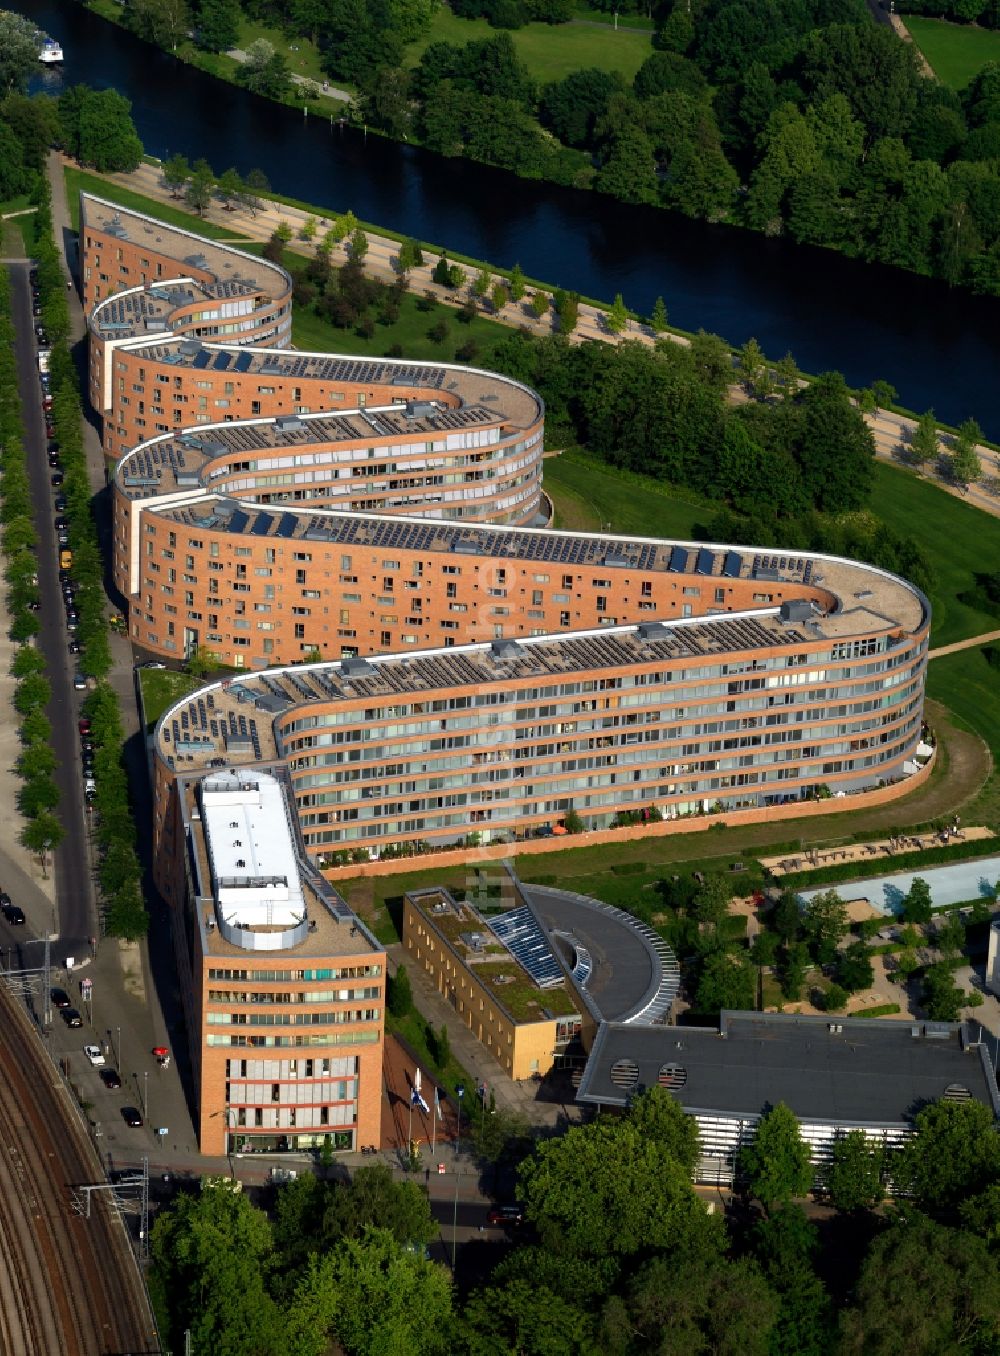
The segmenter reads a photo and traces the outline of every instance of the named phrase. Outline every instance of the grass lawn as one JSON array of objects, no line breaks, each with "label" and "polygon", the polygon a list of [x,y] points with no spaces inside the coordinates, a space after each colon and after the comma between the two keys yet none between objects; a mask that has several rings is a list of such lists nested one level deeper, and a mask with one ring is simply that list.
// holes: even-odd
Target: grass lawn
[{"label": "grass lawn", "polygon": [[905,15],[904,21],[915,42],[940,80],[956,90],[962,90],[987,63],[1000,61],[1000,31],[988,30],[927,17]]},{"label": "grass lawn", "polygon": [[929,668],[928,694],[951,709],[958,722],[980,735],[992,751],[994,763],[993,772],[969,813],[965,815],[966,822],[1000,823],[1000,775],[997,770],[1000,765],[1000,683],[996,669],[989,666],[980,647],[973,647],[932,661]]},{"label": "grass lawn", "polygon": [[[588,25],[532,23],[510,33],[517,51],[535,79],[542,83],[560,80],[572,71],[591,67],[620,72],[629,82],[653,49],[650,34],[623,29],[616,32]],[[457,17],[443,6],[436,11],[428,33],[407,47],[404,59],[406,65],[415,66],[426,48],[433,42],[447,42],[461,46],[471,41],[495,37],[498,32],[483,19],[471,20]]]},{"label": "grass lawn", "polygon": [[[584,3],[580,3],[577,8],[575,17],[577,21],[600,24],[615,27],[615,15],[606,11],[592,8]],[[617,29],[635,29],[652,34],[654,27],[653,21],[644,14],[617,14]]]},{"label": "grass lawn", "polygon": [[143,698],[143,709],[147,723],[146,728],[149,733],[158,719],[168,707],[188,693],[204,685],[205,680],[193,677],[186,673],[169,670],[141,669],[138,674]]},{"label": "grass lawn", "polygon": [[[998,617],[962,603],[956,595],[974,587],[974,573],[992,570],[1000,560],[1000,520],[975,508],[909,472],[879,462],[872,502],[877,512],[893,529],[915,537],[930,560],[934,581],[930,597],[933,609],[932,645],[938,646],[1000,628]],[[955,705],[947,696],[940,697],[948,706]]]},{"label": "grass lawn", "polygon": [[635,535],[689,538],[695,525],[709,516],[711,510],[670,492],[651,478],[616,472],[596,459],[575,450],[544,460],[543,485],[555,504],[555,527],[575,531],[600,531],[602,526]]},{"label": "grass lawn", "polygon": [[193,231],[209,239],[245,239],[234,230],[218,226],[182,209],[150,199],[118,184],[75,167],[67,166],[64,170],[68,201],[73,229],[79,231],[79,191],[85,190],[129,209],[152,216],[165,223]]},{"label": "grass lawn", "polygon": [[321,86],[324,80],[328,78],[323,69],[319,50],[311,40],[303,37],[291,38],[279,30],[244,18],[241,22],[237,47],[247,51],[253,43],[261,38],[271,43],[275,50],[285,57],[291,74],[301,76],[314,81]]}]

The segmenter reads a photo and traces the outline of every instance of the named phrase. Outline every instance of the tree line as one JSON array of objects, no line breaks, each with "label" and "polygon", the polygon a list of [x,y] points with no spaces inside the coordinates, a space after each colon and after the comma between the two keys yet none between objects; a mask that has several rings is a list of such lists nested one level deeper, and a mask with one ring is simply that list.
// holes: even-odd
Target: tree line
[{"label": "tree line", "polygon": [[[697,1125],[659,1088],[637,1095],[628,1110],[535,1139],[514,1114],[484,1110],[476,1143],[484,1167],[501,1154],[515,1175],[526,1222],[501,1246],[466,1243],[470,1264],[452,1275],[425,1252],[438,1233],[422,1184],[395,1181],[386,1166],[362,1167],[340,1182],[305,1174],[257,1206],[231,1182],[211,1178],[163,1212],[153,1227],[151,1289],[171,1350],[190,1332],[192,1356],[318,1356],[335,1349],[347,1355],[474,1356],[763,1356],[932,1356],[959,1351],[988,1356],[999,1339],[1000,1143],[990,1109],[979,1103],[931,1102],[916,1114],[913,1137],[900,1150],[855,1130],[836,1140],[830,1160],[817,1170],[790,1109],[769,1106],[737,1160],[737,1188],[744,1206],[727,1217],[710,1212],[691,1184],[700,1149]],[[811,1191],[833,1208],[817,1220],[801,1204]]]}]

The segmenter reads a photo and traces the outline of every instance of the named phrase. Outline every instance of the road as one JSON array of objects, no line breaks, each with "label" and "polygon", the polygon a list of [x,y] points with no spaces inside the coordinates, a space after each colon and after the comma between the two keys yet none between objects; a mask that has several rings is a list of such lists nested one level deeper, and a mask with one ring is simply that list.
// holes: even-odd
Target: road
[{"label": "road", "polygon": [[53,492],[46,455],[46,441],[33,326],[28,263],[9,265],[18,379],[25,433],[25,447],[38,541],[38,575],[41,604],[38,646],[45,657],[52,694],[47,713],[52,725],[52,745],[58,761],[54,776],[60,792],[59,816],[66,833],[55,854],[59,939],[53,955],[81,957],[89,952],[88,939],[97,932],[87,837],[78,730],[80,701],[72,686],[73,659],[68,650],[69,641],[58,573],[58,547],[54,525]]},{"label": "road", "polygon": [[103,1185],[104,1175],[79,1116],[18,1002],[0,985],[0,1131],[5,1149],[0,1158],[0,1251],[0,1350],[7,1356],[106,1356],[110,1353],[153,1353],[159,1350],[145,1289],[122,1225],[106,1192],[92,1194],[88,1218],[84,1184]]}]

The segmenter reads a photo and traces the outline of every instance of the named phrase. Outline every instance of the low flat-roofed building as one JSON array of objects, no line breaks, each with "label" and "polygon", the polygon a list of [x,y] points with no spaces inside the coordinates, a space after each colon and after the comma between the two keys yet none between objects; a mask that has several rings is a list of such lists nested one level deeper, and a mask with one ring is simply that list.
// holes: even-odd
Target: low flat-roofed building
[{"label": "low flat-roofed building", "polygon": [[182,784],[182,841],[175,847],[186,868],[186,889],[174,933],[191,1047],[199,1143],[203,1153],[316,1150],[328,1141],[335,1150],[352,1149],[380,1139],[385,953],[335,891],[314,871],[302,851],[282,780],[267,771],[224,768]]},{"label": "low flat-roofed building", "polygon": [[608,1022],[598,1030],[576,1099],[597,1109],[625,1107],[636,1092],[656,1086],[666,1087],[699,1125],[702,1155],[697,1171],[698,1180],[732,1183],[738,1149],[752,1140],[762,1113],[783,1101],[796,1114],[819,1171],[837,1138],[855,1128],[890,1145],[900,1145],[912,1132],[914,1116],[924,1105],[942,1098],[980,1101],[1000,1116],[1000,1100],[990,1054],[970,1024],[840,1018],[749,1012],[722,1012],[718,1028],[636,1026]]},{"label": "low flat-roofed building", "polygon": [[531,917],[515,881],[508,879],[508,902],[515,906],[496,916],[484,917],[468,901],[458,901],[442,886],[408,893],[404,897],[403,944],[408,956],[425,971],[472,1032],[513,1080],[546,1075],[588,1024],[595,1026]]}]

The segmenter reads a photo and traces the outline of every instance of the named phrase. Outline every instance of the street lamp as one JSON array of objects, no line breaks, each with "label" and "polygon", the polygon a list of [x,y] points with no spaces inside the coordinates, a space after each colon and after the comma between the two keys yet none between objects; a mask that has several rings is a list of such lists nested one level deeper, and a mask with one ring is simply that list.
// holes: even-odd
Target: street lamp
[{"label": "street lamp", "polygon": [[460,1138],[461,1116],[462,1101],[465,1090],[464,1086],[460,1084],[456,1088],[456,1092],[458,1100],[458,1110],[456,1134],[455,1145],[455,1156],[458,1157],[460,1150]]}]

